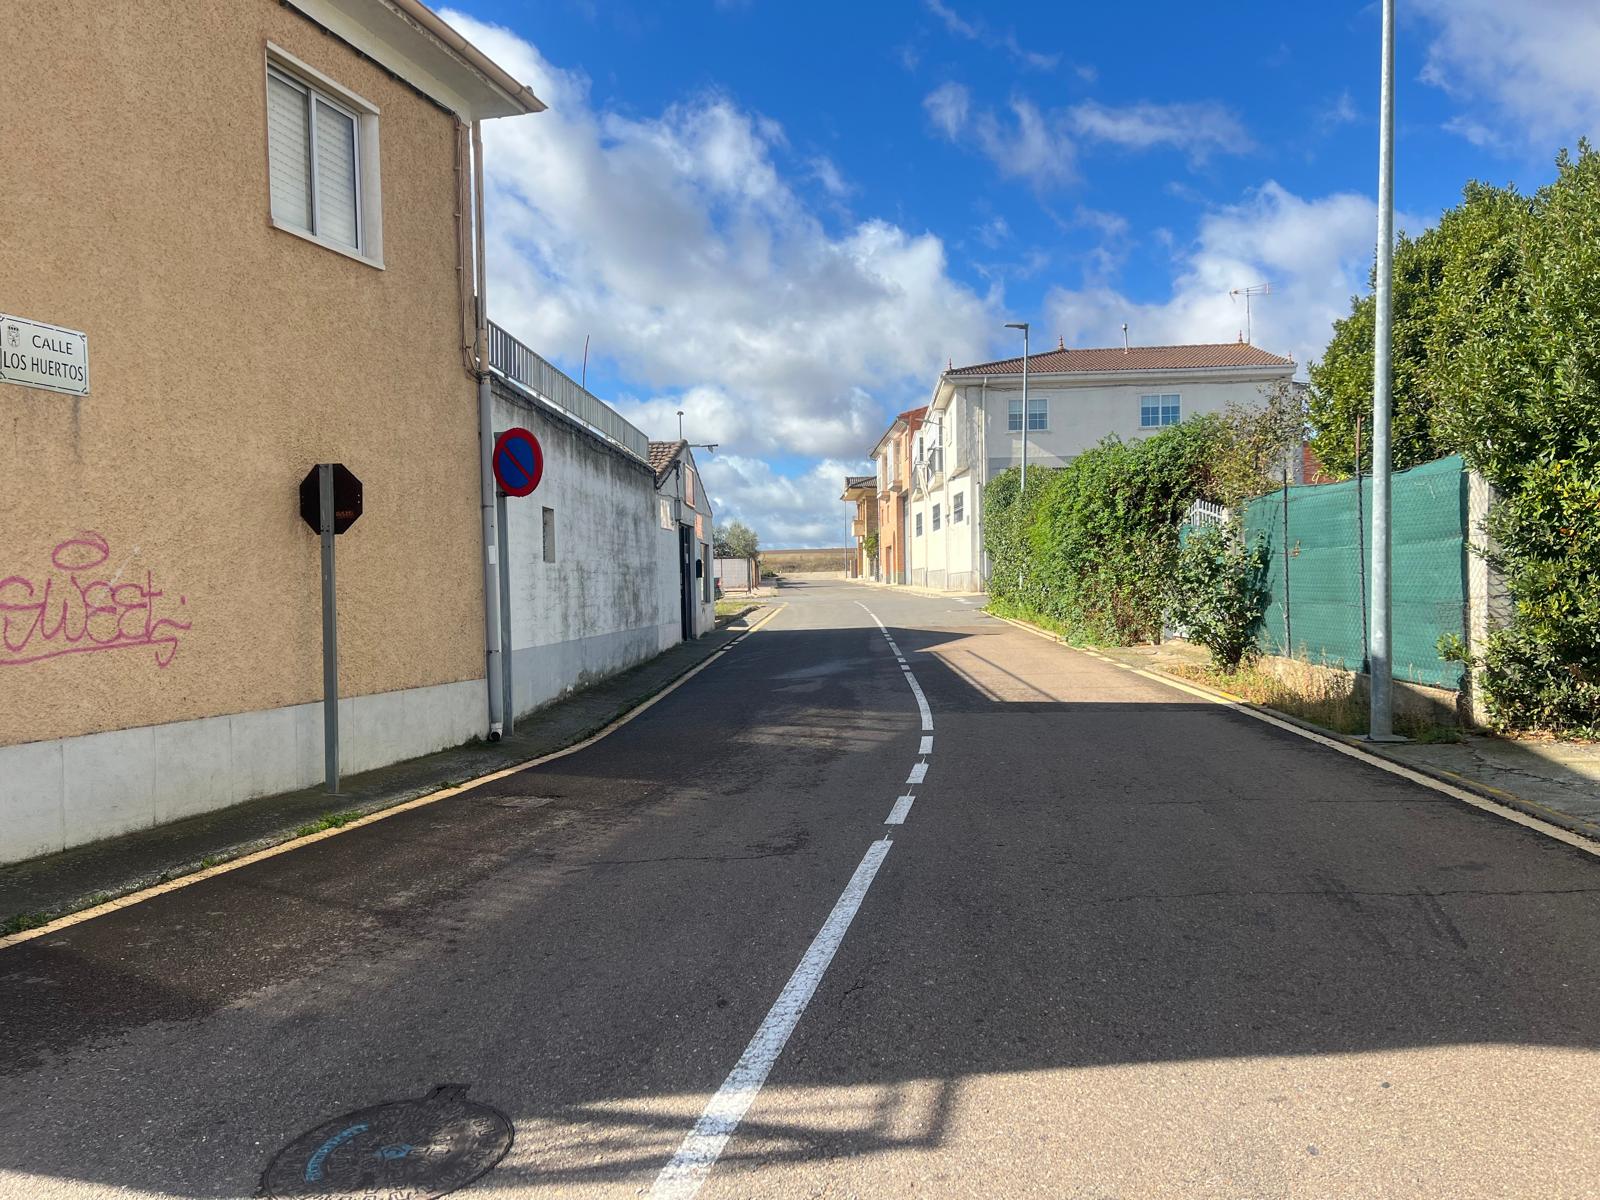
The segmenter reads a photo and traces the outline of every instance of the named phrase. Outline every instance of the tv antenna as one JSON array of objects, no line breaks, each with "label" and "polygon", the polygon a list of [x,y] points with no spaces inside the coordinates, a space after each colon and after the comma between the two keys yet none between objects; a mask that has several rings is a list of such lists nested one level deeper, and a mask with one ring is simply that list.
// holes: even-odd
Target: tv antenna
[{"label": "tv antenna", "polygon": [[1252,298],[1259,296],[1266,296],[1271,294],[1271,285],[1269,281],[1259,284],[1230,290],[1229,297],[1236,302],[1239,296],[1245,299],[1247,324],[1245,334],[1245,342],[1253,344],[1253,333],[1251,313]]}]

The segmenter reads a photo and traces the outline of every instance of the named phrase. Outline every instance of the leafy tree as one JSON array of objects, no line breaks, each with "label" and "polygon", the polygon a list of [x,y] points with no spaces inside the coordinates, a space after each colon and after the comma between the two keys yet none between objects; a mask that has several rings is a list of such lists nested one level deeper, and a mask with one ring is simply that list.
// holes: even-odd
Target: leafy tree
[{"label": "leafy tree", "polygon": [[[1505,277],[1507,244],[1527,222],[1528,202],[1514,190],[1473,182],[1466,187],[1461,205],[1443,214],[1438,225],[1418,237],[1398,236],[1394,256],[1391,433],[1394,469],[1403,469],[1453,453],[1448,432],[1441,427],[1441,405],[1452,388],[1440,352],[1471,323],[1493,327],[1501,318],[1498,304],[1469,318],[1465,306],[1501,298],[1502,292],[1484,283]],[[1311,385],[1309,414],[1315,452],[1329,471],[1347,475],[1355,470],[1356,423],[1360,419],[1363,470],[1370,466],[1370,450],[1376,302],[1371,290],[1364,296],[1352,298],[1350,315],[1335,322],[1333,336],[1321,359],[1308,367]]]},{"label": "leafy tree", "polygon": [[1560,154],[1557,179],[1534,196],[1523,221],[1484,240],[1485,253],[1462,274],[1462,283],[1446,308],[1433,352],[1439,381],[1441,435],[1495,487],[1489,556],[1503,572],[1515,606],[1511,627],[1490,637],[1484,680],[1492,708],[1505,724],[1580,731],[1600,730],[1600,156],[1581,142],[1577,159]]},{"label": "leafy tree", "polygon": [[1203,497],[1230,507],[1277,487],[1281,481],[1281,472],[1287,467],[1292,468],[1292,457],[1298,454],[1307,431],[1307,409],[1303,387],[1284,382],[1265,391],[1263,404],[1230,403],[1222,417],[1223,432],[1209,468],[1209,480]]},{"label": "leafy tree", "polygon": [[714,553],[716,557],[731,558],[751,558],[757,554],[759,543],[758,534],[737,519],[724,525],[718,526],[714,529]]},{"label": "leafy tree", "polygon": [[[1393,464],[1399,469],[1456,451],[1496,489],[1485,553],[1502,573],[1516,606],[1510,628],[1492,633],[1481,663],[1485,690],[1494,719],[1506,726],[1582,732],[1600,730],[1600,155],[1581,142],[1576,156],[1559,154],[1557,179],[1532,197],[1474,182],[1434,230],[1397,246]],[[1370,411],[1374,300],[1369,296],[1354,301],[1321,362],[1313,365],[1310,415],[1318,454],[1331,470],[1352,470],[1354,417]]]}]

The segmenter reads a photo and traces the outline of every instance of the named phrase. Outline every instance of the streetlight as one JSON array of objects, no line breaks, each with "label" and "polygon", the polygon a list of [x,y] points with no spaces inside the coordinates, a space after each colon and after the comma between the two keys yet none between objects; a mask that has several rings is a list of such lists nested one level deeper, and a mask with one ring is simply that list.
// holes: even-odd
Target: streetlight
[{"label": "streetlight", "polygon": [[1021,433],[1021,466],[1019,492],[1024,492],[1026,485],[1027,453],[1028,402],[1029,322],[1006,323],[1006,328],[1019,329],[1023,332],[1024,348],[1022,372]]},{"label": "streetlight", "polygon": [[1368,669],[1370,683],[1369,740],[1396,741],[1392,728],[1391,571],[1391,459],[1390,432],[1394,186],[1394,106],[1393,83],[1394,57],[1394,0],[1382,0],[1382,56],[1380,106],[1380,164],[1375,302],[1376,306],[1372,438],[1373,471],[1371,572],[1373,595]]}]

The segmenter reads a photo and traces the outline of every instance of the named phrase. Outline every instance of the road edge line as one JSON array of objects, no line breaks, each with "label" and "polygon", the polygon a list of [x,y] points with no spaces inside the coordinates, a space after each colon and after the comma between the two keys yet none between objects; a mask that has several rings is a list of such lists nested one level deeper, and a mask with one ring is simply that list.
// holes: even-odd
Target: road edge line
[{"label": "road edge line", "polygon": [[1424,769],[1398,762],[1355,741],[1344,741],[1334,734],[1318,732],[1224,691],[1195,684],[1160,671],[1132,666],[1088,648],[1076,646],[1049,632],[1016,619],[990,613],[998,619],[1071,652],[1080,653],[1206,701],[1235,711],[1332,749],[1340,753],[1565,844],[1600,859],[1600,843],[1580,828],[1567,826],[1561,814],[1518,796],[1452,775],[1448,779]]},{"label": "road edge line", "polygon": [[371,812],[337,827],[290,839],[195,872],[136,890],[119,897],[53,919],[38,927],[0,936],[0,952],[18,945],[254,864],[451,797],[581,751],[617,731],[726,655],[736,644],[765,626],[787,606],[785,602],[662,688],[591,735],[570,746],[401,803]]}]

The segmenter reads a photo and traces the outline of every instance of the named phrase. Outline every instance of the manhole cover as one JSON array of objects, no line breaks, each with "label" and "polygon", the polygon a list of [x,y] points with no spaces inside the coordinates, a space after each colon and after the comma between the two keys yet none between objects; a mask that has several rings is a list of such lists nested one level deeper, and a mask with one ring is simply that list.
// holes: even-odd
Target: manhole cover
[{"label": "manhole cover", "polygon": [[465,1100],[466,1086],[439,1086],[425,1098],[386,1103],[346,1114],[310,1130],[280,1151],[263,1174],[262,1193],[269,1198],[310,1198],[364,1200],[377,1195],[386,1200],[433,1200],[464,1187],[495,1166],[511,1147],[514,1130],[506,1117],[493,1108]]}]

